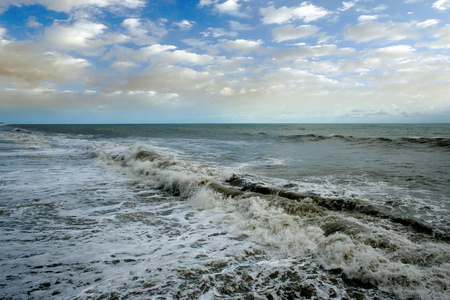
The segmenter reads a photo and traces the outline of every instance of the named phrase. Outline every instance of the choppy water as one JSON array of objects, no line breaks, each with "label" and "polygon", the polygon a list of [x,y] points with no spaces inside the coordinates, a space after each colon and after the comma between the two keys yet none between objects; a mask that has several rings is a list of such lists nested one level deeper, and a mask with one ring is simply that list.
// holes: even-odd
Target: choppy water
[{"label": "choppy water", "polygon": [[0,299],[376,299],[449,299],[450,269],[450,124],[429,125],[46,125],[0,126]]}]

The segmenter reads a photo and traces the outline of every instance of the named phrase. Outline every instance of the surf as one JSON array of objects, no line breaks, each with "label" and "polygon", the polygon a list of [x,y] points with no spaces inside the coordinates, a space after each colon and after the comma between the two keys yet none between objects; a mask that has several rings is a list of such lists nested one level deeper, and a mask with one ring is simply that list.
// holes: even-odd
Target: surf
[{"label": "surf", "polygon": [[245,237],[259,244],[275,247],[294,257],[309,256],[320,264],[324,269],[335,272],[338,270],[347,278],[375,286],[380,290],[394,294],[401,298],[414,297],[425,297],[432,294],[434,298],[444,297],[448,286],[449,271],[450,251],[448,233],[436,228],[431,227],[409,217],[393,215],[387,210],[360,199],[345,199],[324,197],[320,195],[295,193],[281,188],[263,186],[251,181],[252,174],[235,174],[232,170],[223,170],[219,167],[203,165],[199,163],[165,155],[161,150],[136,143],[126,154],[108,158],[109,164],[125,172],[148,180],[154,188],[163,190],[183,199],[198,210],[205,210],[220,217],[218,223],[234,234]]}]

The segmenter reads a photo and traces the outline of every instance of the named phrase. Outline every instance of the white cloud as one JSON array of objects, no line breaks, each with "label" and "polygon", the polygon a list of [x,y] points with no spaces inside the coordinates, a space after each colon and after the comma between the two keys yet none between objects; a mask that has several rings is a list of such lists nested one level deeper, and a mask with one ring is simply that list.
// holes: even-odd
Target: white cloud
[{"label": "white cloud", "polygon": [[272,5],[268,7],[260,9],[260,12],[263,16],[263,23],[268,24],[280,24],[288,22],[292,20],[300,19],[307,23],[324,17],[330,13],[327,10],[321,7],[316,6],[308,2],[302,2],[299,6],[295,7],[288,7],[284,6],[280,8],[276,8]]},{"label": "white cloud", "polygon": [[181,30],[187,30],[191,29],[196,22],[193,21],[183,20],[179,22],[175,22],[174,25],[178,26]]},{"label": "white cloud", "polygon": [[201,0],[198,6],[201,7],[213,5],[215,11],[221,14],[226,14],[241,17],[247,16],[245,14],[240,11],[241,5],[242,4],[238,4],[239,0],[226,0],[222,2],[218,0]]},{"label": "white cloud", "polygon": [[161,59],[162,62],[172,64],[179,64],[198,65],[202,65],[211,64],[214,60],[213,56],[202,54],[204,55],[201,55],[183,50],[175,50],[177,51],[169,52],[165,52]]},{"label": "white cloud", "polygon": [[220,92],[221,95],[228,96],[233,95],[235,93],[232,88],[228,87],[224,87]]},{"label": "white cloud", "polygon": [[258,50],[259,50],[264,41],[260,40],[254,41],[252,40],[239,39],[235,40],[221,40],[220,43],[224,48],[231,50],[236,50],[239,54],[243,54]]},{"label": "white cloud", "polygon": [[450,24],[449,24],[444,27],[439,28],[435,28],[432,32],[432,36],[437,40],[433,41],[430,41],[417,43],[416,46],[421,47],[426,47],[432,49],[450,49]]},{"label": "white cloud", "polygon": [[378,16],[376,15],[362,15],[358,17],[358,21],[360,22],[373,21],[378,19]]},{"label": "white cloud", "polygon": [[344,37],[349,40],[353,40],[359,42],[366,42],[378,39],[383,39],[388,42],[401,40],[411,38],[418,38],[418,33],[412,28],[410,23],[395,23],[391,21],[385,23],[377,22],[366,22],[355,25],[348,25],[344,27]]},{"label": "white cloud", "polygon": [[143,53],[146,58],[148,59],[148,58],[153,56],[158,55],[168,50],[173,50],[177,48],[176,46],[170,45],[165,45],[156,44],[140,49],[139,53],[140,52]]},{"label": "white cloud", "polygon": [[[7,32],[7,30],[5,28],[1,27],[0,28],[0,38],[4,38],[2,37],[5,36]],[[6,43],[6,40],[5,41]]]},{"label": "white cloud", "polygon": [[[385,10],[389,7],[384,4],[381,4],[375,7],[370,8],[360,7],[356,9],[357,12],[361,12],[367,14],[371,14],[380,12]],[[372,1],[367,1],[370,2]]]},{"label": "white cloud", "polygon": [[113,63],[112,62],[111,67],[114,69],[120,72],[122,72],[127,71],[136,67],[137,66],[136,63],[128,61],[117,61]]},{"label": "white cloud", "polygon": [[439,0],[433,3],[433,8],[440,10],[445,10],[449,8],[450,8],[450,0]]},{"label": "white cloud", "polygon": [[91,22],[86,20],[82,20],[70,25],[55,24],[45,30],[45,38],[47,42],[60,49],[75,50],[82,50],[99,46],[99,39],[107,28],[104,24]]},{"label": "white cloud", "polygon": [[338,11],[344,11],[348,10],[356,5],[355,1],[349,1],[347,2],[343,1],[342,3],[342,7],[338,9],[340,10]]},{"label": "white cloud", "polygon": [[27,27],[34,28],[38,28],[43,26],[43,24],[38,22],[34,16],[31,16],[28,18]]},{"label": "white cloud", "polygon": [[200,0],[199,5],[199,7],[208,6],[213,4],[217,2],[217,0]]},{"label": "white cloud", "polygon": [[338,9],[340,10],[338,11],[346,11],[355,6],[356,3],[351,1],[347,2],[343,1],[342,3],[342,7]]},{"label": "white cloud", "polygon": [[429,19],[423,22],[418,23],[417,26],[419,28],[424,28],[436,25],[439,23],[439,20],[433,19]]},{"label": "white cloud", "polygon": [[393,46],[376,49],[375,51],[379,54],[383,55],[385,60],[398,59],[405,59],[411,57],[411,55],[417,50],[412,47],[408,45],[397,45]]},{"label": "white cloud", "polygon": [[220,37],[224,36],[233,37],[237,35],[237,32],[233,31],[229,31],[223,28],[214,28],[210,27],[206,29],[208,30],[200,33],[205,37],[211,37],[209,36],[216,37]]},{"label": "white cloud", "polygon": [[132,36],[145,36],[148,32],[148,30],[144,29],[139,18],[127,18],[122,22],[122,26],[126,28]]},{"label": "white cloud", "polygon": [[279,27],[273,29],[272,33],[275,41],[280,42],[288,40],[293,40],[297,39],[316,35],[319,30],[319,27],[312,25],[303,25],[295,27],[295,26],[290,25],[287,25]]},{"label": "white cloud", "polygon": [[243,24],[237,21],[232,20],[228,23],[230,24],[230,28],[235,31],[249,30],[253,29],[253,27],[249,25],[245,24]]},{"label": "white cloud", "polygon": [[128,69],[136,65],[136,63],[142,64],[145,63],[149,63],[154,66],[157,65],[205,65],[214,63],[215,58],[206,54],[199,54],[182,50],[177,50],[177,47],[172,45],[167,45],[155,44],[150,46],[141,48],[137,50],[124,47],[117,47],[103,58],[106,60],[112,60],[114,56],[116,60],[113,64],[113,68]]},{"label": "white cloud", "polygon": [[157,23],[151,21],[146,19],[134,18],[127,18],[122,22],[122,26],[127,29],[129,35],[133,36],[133,42],[138,45],[143,45],[157,43],[159,39],[167,34],[167,31],[164,24],[165,20],[161,20]]},{"label": "white cloud", "polygon": [[219,12],[225,14],[235,15],[239,15],[240,14],[239,10],[241,5],[239,3],[238,5],[238,0],[228,0],[222,3],[219,3],[215,5],[215,9]]}]

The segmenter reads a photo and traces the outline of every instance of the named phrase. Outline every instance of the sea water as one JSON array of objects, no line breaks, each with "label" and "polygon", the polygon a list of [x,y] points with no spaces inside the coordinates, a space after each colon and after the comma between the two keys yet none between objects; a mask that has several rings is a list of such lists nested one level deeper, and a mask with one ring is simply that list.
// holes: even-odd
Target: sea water
[{"label": "sea water", "polygon": [[450,299],[450,124],[246,124],[215,125],[0,125],[0,299],[408,299]]}]

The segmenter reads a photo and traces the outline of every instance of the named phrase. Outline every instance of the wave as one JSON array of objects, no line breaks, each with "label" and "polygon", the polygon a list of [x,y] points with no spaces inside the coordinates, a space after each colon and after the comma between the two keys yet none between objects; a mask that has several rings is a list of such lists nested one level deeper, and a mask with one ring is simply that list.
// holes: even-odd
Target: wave
[{"label": "wave", "polygon": [[450,242],[450,234],[447,233],[440,229],[434,228],[426,224],[412,218],[392,214],[387,210],[380,207],[377,207],[359,199],[327,198],[316,194],[308,193],[303,194],[291,192],[281,189],[264,186],[249,182],[244,179],[237,176],[238,175],[234,175],[226,181],[226,182],[233,186],[237,186],[241,188],[242,191],[248,191],[258,193],[264,195],[277,195],[277,196],[301,202],[306,200],[318,206],[335,211],[347,211],[360,213],[369,216],[373,216],[384,219],[388,219],[393,222],[409,227],[421,233],[428,234],[435,238]]},{"label": "wave", "polygon": [[194,207],[214,214],[220,224],[236,235],[250,239],[257,243],[275,247],[292,256],[308,256],[320,263],[327,271],[340,273],[345,278],[375,287],[385,292],[392,293],[401,298],[446,298],[450,281],[450,255],[449,236],[447,232],[432,227],[412,218],[394,215],[389,211],[358,199],[327,198],[320,195],[308,193],[303,194],[290,191],[281,187],[271,187],[254,181],[252,175],[235,173],[235,170],[187,161],[176,155],[168,155],[166,149],[137,144],[124,153],[118,154],[101,153],[98,158],[98,164],[118,171],[127,173],[173,195],[186,200]]},{"label": "wave", "polygon": [[372,143],[390,145],[399,147],[403,146],[416,145],[424,145],[432,147],[450,148],[450,138],[434,137],[401,137],[397,138],[387,137],[359,137],[339,135],[338,134],[334,135],[306,134],[302,134],[300,135],[291,135],[279,136],[278,139],[282,141],[289,142],[309,142],[313,141],[336,140],[340,140],[346,142],[358,143],[365,144],[374,144]]}]

